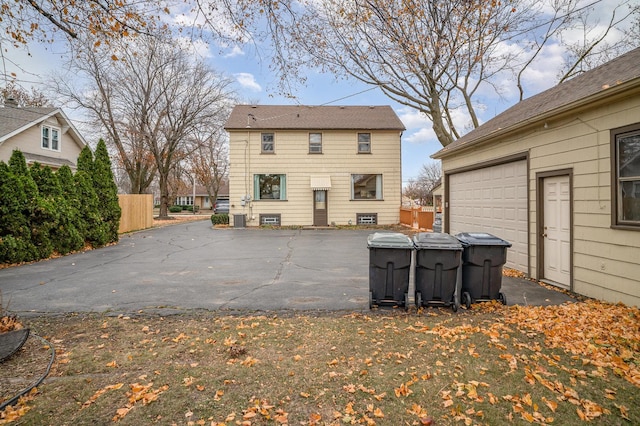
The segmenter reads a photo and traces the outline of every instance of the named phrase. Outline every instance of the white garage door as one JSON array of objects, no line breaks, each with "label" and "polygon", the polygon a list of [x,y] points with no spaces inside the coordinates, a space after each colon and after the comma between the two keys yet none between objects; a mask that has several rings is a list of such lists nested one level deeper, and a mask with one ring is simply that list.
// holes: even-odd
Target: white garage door
[{"label": "white garage door", "polygon": [[527,216],[527,170],[526,161],[517,161],[499,165],[451,175],[449,181],[449,230],[452,235],[462,232],[486,232],[510,242],[513,246],[508,249],[507,267],[528,273]]}]

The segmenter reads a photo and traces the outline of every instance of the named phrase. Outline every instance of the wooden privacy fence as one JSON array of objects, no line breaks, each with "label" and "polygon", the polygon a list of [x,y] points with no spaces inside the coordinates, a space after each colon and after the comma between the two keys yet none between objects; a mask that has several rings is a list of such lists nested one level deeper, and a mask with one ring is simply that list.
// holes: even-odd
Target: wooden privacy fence
[{"label": "wooden privacy fence", "polygon": [[418,229],[432,229],[434,218],[434,207],[418,207],[410,208],[402,207],[400,210],[400,223],[403,225]]},{"label": "wooden privacy fence", "polygon": [[153,194],[118,194],[119,202],[122,212],[118,232],[122,233],[149,228],[153,226]]}]

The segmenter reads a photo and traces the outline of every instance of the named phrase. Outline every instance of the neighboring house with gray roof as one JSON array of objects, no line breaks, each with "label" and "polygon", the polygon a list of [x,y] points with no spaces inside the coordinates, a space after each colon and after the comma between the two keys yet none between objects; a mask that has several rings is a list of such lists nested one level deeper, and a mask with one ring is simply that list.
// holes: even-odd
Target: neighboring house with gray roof
[{"label": "neighboring house with gray roof", "polygon": [[18,149],[23,153],[28,165],[38,162],[55,170],[66,164],[75,171],[77,159],[81,150],[87,144],[61,109],[50,107],[19,107],[15,101],[7,99],[3,107],[0,107],[0,161],[8,162],[14,150]]},{"label": "neighboring house with gray roof", "polygon": [[512,243],[508,253],[507,266],[520,270],[529,276],[587,296],[640,306],[640,49],[636,49],[605,64],[519,103],[431,156],[441,160],[444,177],[445,231],[452,233],[478,231],[491,233]]},{"label": "neighboring house with gray roof", "polygon": [[402,189],[401,166],[401,137],[405,127],[390,106],[310,106],[236,105],[225,126],[230,136],[230,158],[229,181],[230,217],[232,225],[240,226],[233,220],[245,218],[247,226],[283,225],[322,226],[356,224],[398,224]]}]

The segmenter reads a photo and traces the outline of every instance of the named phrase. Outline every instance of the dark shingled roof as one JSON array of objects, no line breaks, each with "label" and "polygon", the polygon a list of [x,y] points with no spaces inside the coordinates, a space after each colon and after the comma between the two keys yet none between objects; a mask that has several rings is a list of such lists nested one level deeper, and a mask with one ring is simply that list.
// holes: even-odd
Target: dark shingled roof
[{"label": "dark shingled roof", "polygon": [[48,116],[57,110],[57,108],[43,107],[44,108],[28,107],[20,108],[14,107],[6,106],[0,109],[0,137],[3,137],[27,125],[43,119],[43,117]]},{"label": "dark shingled roof", "polygon": [[225,126],[225,130],[244,130],[248,129],[259,130],[341,130],[345,129],[370,130],[395,130],[402,131],[406,128],[390,106],[314,106],[292,105],[288,106],[278,105],[236,105],[233,110]]},{"label": "dark shingled roof", "polygon": [[519,127],[525,123],[542,118],[554,113],[559,113],[588,98],[603,98],[616,92],[616,87],[634,80],[640,86],[640,47],[611,61],[560,84],[528,99],[522,101],[432,155],[433,158],[441,158],[460,149],[479,143],[489,138],[492,134],[496,134]]}]

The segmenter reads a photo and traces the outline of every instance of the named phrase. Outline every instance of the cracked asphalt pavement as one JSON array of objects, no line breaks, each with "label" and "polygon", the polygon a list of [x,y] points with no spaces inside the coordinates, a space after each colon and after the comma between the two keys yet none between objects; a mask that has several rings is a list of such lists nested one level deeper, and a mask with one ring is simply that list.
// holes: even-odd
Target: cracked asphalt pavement
[{"label": "cracked asphalt pavement", "polygon": [[[121,236],[119,244],[68,256],[0,270],[0,289],[4,308],[12,313],[25,316],[32,315],[80,312],[134,313],[139,312],[164,314],[196,309],[258,311],[289,310],[336,310],[367,311],[369,296],[369,254],[366,240],[372,230],[213,229],[209,219],[146,230]],[[571,300],[568,296],[542,287],[527,280],[503,277],[502,288],[510,304],[551,304]]]},{"label": "cracked asphalt pavement", "polygon": [[0,270],[0,287],[5,306],[9,311],[23,315],[31,313],[100,312],[130,313],[140,311],[164,311],[194,309],[221,310],[275,310],[290,309],[347,310],[368,308],[368,261],[367,236],[371,231],[229,229],[213,229],[209,219],[146,230],[121,236],[119,244],[68,256]]}]

